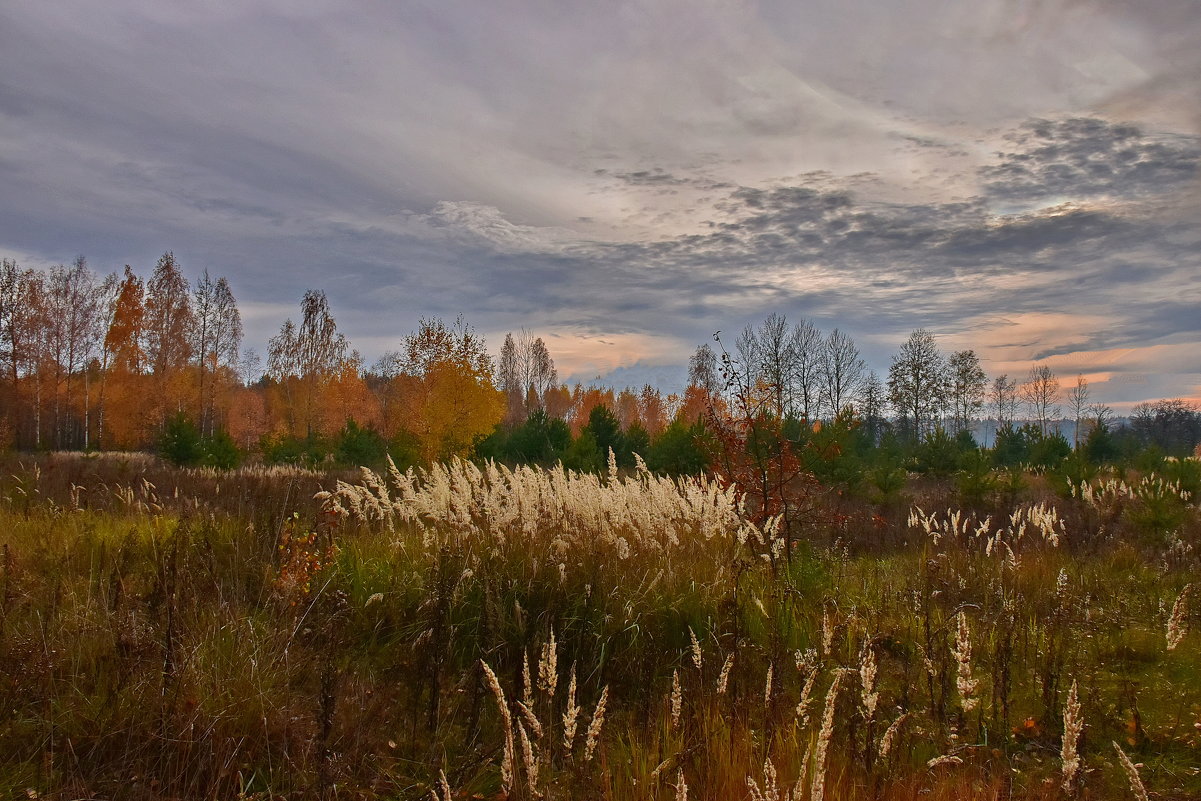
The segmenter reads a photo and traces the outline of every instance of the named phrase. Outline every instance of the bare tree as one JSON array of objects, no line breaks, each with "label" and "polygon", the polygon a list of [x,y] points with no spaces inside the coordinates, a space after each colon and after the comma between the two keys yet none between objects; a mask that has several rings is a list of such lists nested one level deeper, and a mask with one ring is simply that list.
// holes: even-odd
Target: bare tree
[{"label": "bare tree", "polygon": [[[33,270],[21,270],[15,260],[3,259],[0,263],[0,358],[3,362],[3,373],[6,390],[0,397],[11,425],[19,436],[22,425],[21,415],[24,405],[21,396],[21,377],[36,361],[37,343],[42,340],[38,330],[45,317],[40,313],[43,284],[41,275]],[[35,438],[40,437],[40,427],[36,427]]]},{"label": "bare tree", "polygon": [[1016,379],[1010,379],[1006,373],[994,378],[988,397],[989,404],[993,411],[998,424],[998,429],[1012,426],[1016,416],[1018,404],[1017,387]]},{"label": "bare tree", "polygon": [[769,409],[778,417],[783,417],[791,407],[791,380],[795,367],[796,354],[787,319],[783,314],[773,313],[757,327],[747,325],[736,342],[736,349],[740,360],[747,368],[752,378],[770,398]]},{"label": "bare tree", "polygon": [[530,384],[537,399],[537,408],[542,409],[546,392],[557,385],[558,381],[557,371],[548,349],[541,337],[536,337],[529,345],[528,352]]},{"label": "bare tree", "polygon": [[1057,404],[1060,388],[1059,382],[1050,367],[1044,364],[1032,366],[1028,379],[1019,389],[1020,397],[1026,405],[1031,417],[1038,421],[1041,433],[1046,436],[1051,420],[1059,416],[1060,410]]},{"label": "bare tree", "polygon": [[[239,310],[227,280],[224,276],[213,282],[206,270],[197,285],[195,292],[194,337],[193,346],[198,368],[199,423],[201,430],[211,435],[215,432],[215,404],[218,383],[224,374],[226,382],[236,376],[243,332]],[[209,384],[206,395],[206,376]]]},{"label": "bare tree", "polygon": [[497,372],[498,386],[506,395],[507,403],[506,422],[510,425],[517,425],[524,417],[524,399],[525,389],[522,382],[517,345],[511,333],[507,333],[500,353]]},{"label": "bare tree", "polygon": [[845,408],[858,393],[864,379],[865,364],[856,345],[851,337],[835,328],[825,340],[820,353],[819,369],[822,385],[822,396],[830,417],[834,418]]},{"label": "bare tree", "polygon": [[165,423],[169,410],[182,411],[187,399],[175,378],[188,366],[192,355],[191,334],[194,327],[190,288],[170,251],[160,258],[153,274],[146,285],[145,326],[146,353],[154,381],[154,394],[152,400],[154,415],[160,425]]},{"label": "bare tree", "polygon": [[1078,449],[1080,444],[1081,428],[1086,417],[1089,406],[1090,393],[1087,380],[1082,375],[1078,375],[1075,385],[1068,391],[1068,401],[1074,417],[1074,436],[1073,440],[1074,448]]},{"label": "bare tree", "polygon": [[711,395],[717,393],[720,388],[716,355],[708,344],[702,344],[695,351],[689,362],[689,384],[701,388]]},{"label": "bare tree", "polygon": [[[302,300],[302,323],[298,328],[291,319],[286,320],[280,332],[268,342],[268,374],[282,386],[287,401],[286,405],[290,428],[299,423],[303,425],[306,436],[312,436],[316,427],[320,389],[342,366],[347,354],[348,344],[344,335],[338,332],[324,292],[316,290],[308,290]],[[296,399],[292,387],[296,384],[300,397]],[[297,421],[297,412],[302,419]]]},{"label": "bare tree", "polygon": [[96,343],[95,329],[99,297],[94,275],[88,267],[84,256],[78,256],[69,268],[62,265],[51,268],[48,276],[46,296],[46,333],[54,380],[54,417],[55,443],[58,448],[74,443],[75,426],[73,416],[73,377],[82,370]]},{"label": "bare tree", "polygon": [[215,290],[215,310],[212,334],[212,344],[211,357],[215,366],[235,369],[240,355],[243,330],[240,313],[236,300],[226,278],[218,278]]},{"label": "bare tree", "polygon": [[[95,442],[102,447],[103,441],[104,401],[111,356],[107,335],[112,322],[121,285],[117,273],[110,273],[95,287],[94,312],[91,316],[90,326],[85,335],[92,344],[89,357],[95,366],[99,381],[99,394],[97,406],[97,434]],[[85,449],[92,447],[91,428],[92,407],[91,400],[91,369],[85,369],[83,443]]]},{"label": "bare tree", "polygon": [[950,382],[949,370],[946,360],[938,349],[933,335],[922,328],[914,331],[893,358],[888,377],[889,397],[895,411],[910,424],[912,436],[919,440],[933,428],[936,421],[945,408]]},{"label": "bare tree", "polygon": [[545,343],[541,337],[532,338],[524,329],[516,340],[511,333],[507,334],[501,350],[497,371],[498,386],[506,394],[507,402],[506,420],[511,426],[520,423],[535,410],[544,408],[546,393],[558,385],[558,377],[554,362]]},{"label": "bare tree", "polygon": [[986,394],[987,380],[978,358],[973,350],[963,350],[953,354],[948,362],[952,377],[951,392],[953,423],[955,433],[970,430],[973,421],[983,405]]},{"label": "bare tree", "polygon": [[255,348],[246,348],[241,351],[237,364],[238,376],[243,385],[248,387],[262,378],[262,360]]},{"label": "bare tree", "polygon": [[821,373],[819,368],[823,343],[823,338],[818,328],[806,319],[793,326],[790,338],[790,346],[793,356],[793,362],[790,375],[791,395],[794,399],[791,413],[807,421],[812,419],[818,415],[821,389]]},{"label": "bare tree", "polygon": [[188,283],[182,274],[171,252],[167,252],[160,259],[152,276],[146,284],[146,301],[145,332],[147,356],[152,374],[161,377],[187,363],[191,356],[191,344],[189,335],[194,326],[193,313]]}]

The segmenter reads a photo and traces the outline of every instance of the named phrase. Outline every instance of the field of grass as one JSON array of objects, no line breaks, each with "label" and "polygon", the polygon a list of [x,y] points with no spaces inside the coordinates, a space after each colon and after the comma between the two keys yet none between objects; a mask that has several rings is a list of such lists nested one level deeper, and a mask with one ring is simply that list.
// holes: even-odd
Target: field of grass
[{"label": "field of grass", "polygon": [[1188,631],[1201,609],[1201,531],[1196,462],[1157,474],[1101,475],[1071,487],[1031,473],[966,498],[953,480],[914,479],[886,497],[822,496],[823,515],[799,540],[773,525],[753,526],[735,491],[698,478],[674,482],[637,470],[619,477],[458,463],[417,473],[329,475],[296,469],[176,470],[148,457],[62,455],[7,461],[0,476],[0,792],[12,798],[280,798],[843,799],[1201,798],[1201,631]]}]

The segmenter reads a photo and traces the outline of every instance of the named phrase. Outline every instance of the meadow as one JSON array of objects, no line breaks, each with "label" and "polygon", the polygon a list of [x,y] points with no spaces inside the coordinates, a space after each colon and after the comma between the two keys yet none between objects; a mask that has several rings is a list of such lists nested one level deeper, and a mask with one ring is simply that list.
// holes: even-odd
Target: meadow
[{"label": "meadow", "polygon": [[0,479],[0,785],[11,798],[700,799],[1185,799],[1201,797],[1201,634],[1189,630],[1201,611],[1200,462],[1167,460],[1147,471],[1105,469],[1076,481],[1034,470],[987,473],[984,481],[915,475],[855,492],[814,491],[809,522],[766,516],[735,488],[706,477],[665,478],[637,466],[594,473],[456,461],[426,469],[339,472],[295,468],[184,469],[144,455],[52,455],[6,459]]}]

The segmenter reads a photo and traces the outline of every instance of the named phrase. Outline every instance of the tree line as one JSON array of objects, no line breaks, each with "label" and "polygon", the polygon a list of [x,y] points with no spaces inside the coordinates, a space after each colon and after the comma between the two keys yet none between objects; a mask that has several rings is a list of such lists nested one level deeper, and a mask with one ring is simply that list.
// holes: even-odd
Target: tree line
[{"label": "tree line", "polygon": [[273,461],[377,462],[390,453],[401,464],[427,463],[454,456],[565,464],[580,469],[601,469],[611,448],[621,464],[633,464],[634,453],[666,472],[696,472],[706,465],[705,439],[714,419],[742,414],[770,415],[797,432],[819,421],[852,423],[865,447],[913,449],[941,437],[968,446],[984,418],[993,422],[997,448],[1023,453],[1055,442],[1065,409],[1073,440],[1065,446],[1105,454],[1150,444],[1172,455],[1190,452],[1201,438],[1201,414],[1182,400],[1136,406],[1128,425],[1115,430],[1112,410],[1091,400],[1088,382],[1081,376],[1065,391],[1049,366],[1036,363],[1022,380],[1004,374],[989,379],[972,349],[943,354],[931,332],[918,329],[899,348],[885,377],[869,370],[852,336],[774,314],[740,332],[728,352],[721,340],[700,346],[690,359],[688,387],[668,395],[653,387],[614,389],[561,383],[546,342],[523,331],[506,336],[497,358],[464,320],[421,319],[416,329],[370,366],[349,344],[321,290],[305,292],[296,321],[288,318],[268,344],[265,364],[243,344],[241,316],[229,280],[204,273],[192,284],[168,251],[145,280],[127,266],[122,273],[96,274],[83,257],[45,270],[23,269],[10,259],[0,264],[0,448],[100,450],[160,449],[182,463],[229,464],[251,452]]},{"label": "tree line", "polygon": [[0,444],[24,448],[103,449],[144,447],[170,416],[185,412],[210,434],[225,424],[228,395],[239,383],[238,367],[243,333],[239,311],[228,281],[203,274],[192,288],[169,251],[158,261],[150,278],[143,280],[127,266],[122,274],[97,275],[82,257],[44,271],[20,268],[14,260],[0,260],[0,359],[3,363],[3,379],[0,383]]}]

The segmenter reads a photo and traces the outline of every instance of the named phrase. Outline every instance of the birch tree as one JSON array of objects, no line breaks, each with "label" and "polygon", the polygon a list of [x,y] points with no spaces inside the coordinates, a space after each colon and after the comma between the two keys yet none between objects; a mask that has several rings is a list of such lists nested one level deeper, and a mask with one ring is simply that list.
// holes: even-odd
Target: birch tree
[{"label": "birch tree", "polygon": [[1049,366],[1042,364],[1032,366],[1028,379],[1019,387],[1019,394],[1031,417],[1038,422],[1042,435],[1046,437],[1051,420],[1059,417],[1060,409],[1057,403],[1060,392],[1059,381]]},{"label": "birch tree", "polygon": [[908,422],[914,439],[919,440],[931,430],[946,406],[950,380],[947,361],[938,349],[933,335],[924,329],[916,329],[893,358],[888,377],[889,399],[895,411]]},{"label": "birch tree", "polygon": [[953,354],[949,361],[951,376],[951,399],[954,433],[970,430],[973,421],[983,406],[987,391],[987,379],[977,356],[973,350],[963,350]]},{"label": "birch tree", "polygon": [[820,354],[818,368],[822,386],[822,394],[826,410],[831,418],[837,417],[858,393],[864,379],[865,364],[856,345],[851,337],[835,328],[824,341]]}]

